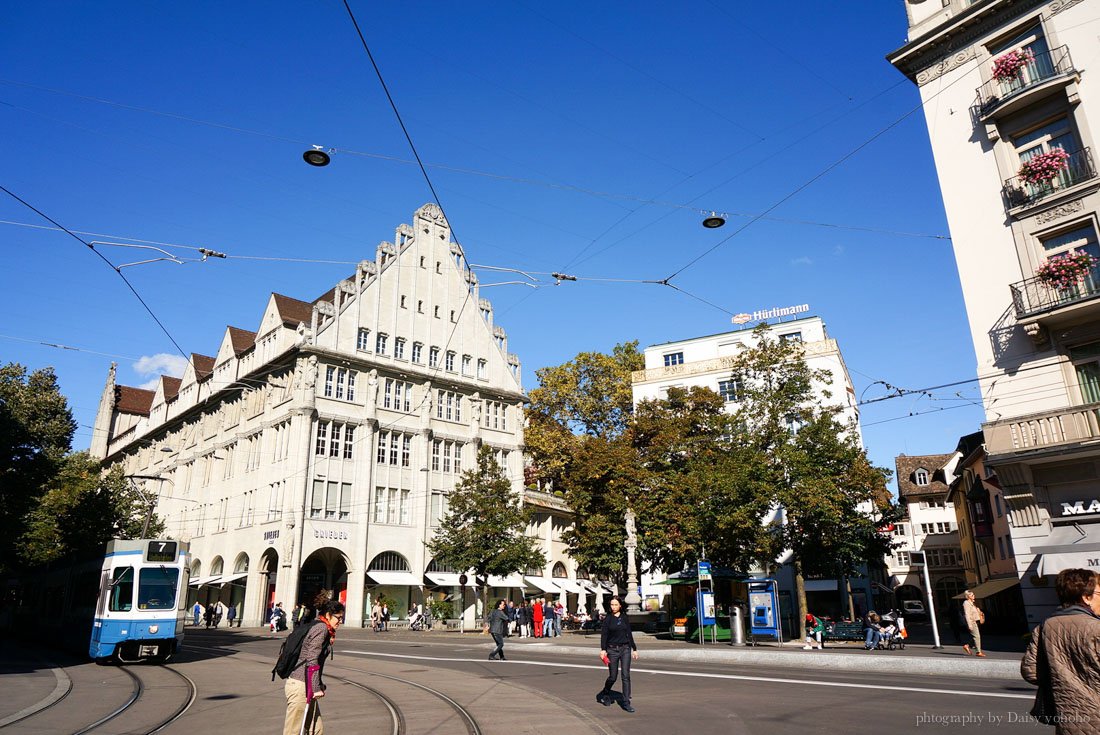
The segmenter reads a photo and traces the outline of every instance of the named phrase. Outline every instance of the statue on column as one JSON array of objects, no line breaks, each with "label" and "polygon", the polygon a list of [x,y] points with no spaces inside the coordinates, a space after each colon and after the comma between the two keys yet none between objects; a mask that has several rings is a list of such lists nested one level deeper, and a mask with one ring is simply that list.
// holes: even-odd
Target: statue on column
[{"label": "statue on column", "polygon": [[641,599],[636,571],[635,550],[637,546],[636,517],[632,509],[627,509],[624,515],[626,538],[624,545],[627,552],[627,593],[624,599],[627,614],[641,614]]}]

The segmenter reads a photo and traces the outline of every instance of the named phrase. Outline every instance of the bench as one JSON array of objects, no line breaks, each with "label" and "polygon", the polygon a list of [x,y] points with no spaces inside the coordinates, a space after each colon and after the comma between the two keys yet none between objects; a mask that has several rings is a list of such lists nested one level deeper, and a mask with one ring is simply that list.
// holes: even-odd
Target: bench
[{"label": "bench", "polygon": [[823,640],[849,640],[864,641],[866,636],[866,632],[862,622],[839,622],[837,623],[828,623],[823,636]]}]

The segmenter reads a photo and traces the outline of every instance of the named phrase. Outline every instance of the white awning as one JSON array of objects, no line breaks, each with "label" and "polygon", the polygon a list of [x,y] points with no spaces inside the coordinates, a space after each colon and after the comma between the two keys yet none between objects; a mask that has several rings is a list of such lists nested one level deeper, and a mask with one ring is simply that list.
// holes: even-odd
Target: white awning
[{"label": "white awning", "polygon": [[563,590],[568,593],[579,594],[586,594],[586,592],[574,581],[567,578],[553,578],[553,582]]},{"label": "white awning", "polygon": [[540,577],[527,576],[524,578],[526,581],[528,586],[534,587],[546,593],[560,594],[561,589],[554,584]]},{"label": "white awning", "polygon": [[522,576],[517,573],[502,577],[490,575],[487,580],[487,586],[497,588],[521,588],[525,587],[524,581]]},{"label": "white awning", "polygon": [[1065,569],[1079,568],[1100,570],[1100,524],[1074,524],[1055,527],[1042,546],[1031,547],[1032,553],[1041,554],[1039,569],[1040,576],[1052,576]]},{"label": "white awning", "polygon": [[244,578],[248,576],[248,572],[240,572],[231,575],[222,579],[221,584],[231,583]]},{"label": "white awning", "polygon": [[201,577],[193,579],[189,582],[189,586],[198,587],[209,585],[220,582],[222,575],[215,575],[213,576]]},{"label": "white awning", "polygon": [[383,571],[371,570],[367,572],[368,577],[378,585],[393,586],[410,586],[419,587],[423,586],[421,580],[410,572],[404,571]]},{"label": "white awning", "polygon": [[[459,587],[460,583],[459,578],[461,575],[457,573],[439,572],[426,572],[425,575],[434,585],[445,587]],[[467,586],[471,586],[470,584],[474,579],[472,575],[468,575]]]},{"label": "white awning", "polygon": [[834,579],[828,579],[824,580],[804,580],[804,590],[807,592],[836,592],[838,588],[838,582]]}]

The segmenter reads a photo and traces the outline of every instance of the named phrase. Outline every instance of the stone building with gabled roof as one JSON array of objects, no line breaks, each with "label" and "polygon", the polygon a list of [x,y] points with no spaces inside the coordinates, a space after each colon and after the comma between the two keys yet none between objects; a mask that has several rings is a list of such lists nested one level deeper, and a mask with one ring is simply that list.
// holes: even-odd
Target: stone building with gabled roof
[{"label": "stone building with gabled roof", "polygon": [[896,524],[892,532],[897,546],[886,559],[888,581],[898,603],[908,600],[921,600],[928,604],[922,569],[912,563],[912,552],[924,551],[938,614],[946,612],[952,597],[966,589],[955,510],[947,498],[949,487],[944,481],[944,468],[955,460],[955,454],[943,454],[908,456],[903,454],[895,458],[899,502],[905,510],[905,517]]},{"label": "stone building with gabled roof", "polygon": [[[429,598],[456,597],[459,573],[433,561],[426,549],[462,471],[474,466],[479,446],[491,447],[518,494],[523,490],[522,390],[519,359],[508,351],[506,331],[494,322],[492,303],[480,297],[478,281],[436,204],[426,204],[396,230],[395,241],[379,244],[374,261],[360,261],[354,273],[314,302],[271,293],[254,332],[227,326],[215,356],[192,355],[182,379],[163,377],[153,392],[116,385],[112,366],[97,417],[94,451],[109,466],[121,465],[127,474],[157,479],[143,481],[172,537],[191,542],[193,598],[239,606],[244,624],[258,624],[271,604],[307,601],[320,589],[333,590],[347,603],[349,623],[369,617],[370,601],[384,595],[395,620]],[[546,570],[526,570],[529,576],[560,577],[564,560],[574,581],[576,566],[549,552]],[[528,531],[553,549],[549,516]],[[522,596],[527,585],[494,579],[503,595]]]}]

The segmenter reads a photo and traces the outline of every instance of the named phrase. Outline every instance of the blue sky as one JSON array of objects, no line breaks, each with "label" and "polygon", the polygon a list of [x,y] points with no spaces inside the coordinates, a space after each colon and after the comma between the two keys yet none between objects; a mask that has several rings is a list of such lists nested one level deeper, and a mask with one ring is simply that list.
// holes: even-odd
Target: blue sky
[{"label": "blue sky", "polygon": [[[911,115],[808,186],[799,189],[920,104],[917,90],[883,59],[905,41],[903,1],[787,5],[779,17],[768,4],[719,2],[601,4],[369,3],[357,0],[351,5],[470,262],[539,272],[566,271],[582,280],[539,289],[505,286],[484,289],[523,364],[525,386],[535,387],[534,369],[635,338],[644,345],[731,329],[728,313],[807,303],[839,341],[859,394],[868,399],[887,393],[880,383],[913,390],[975,377],[975,363],[951,247],[948,235],[922,113]],[[427,200],[429,192],[341,1],[310,3],[9,3],[0,8],[0,133],[7,151],[0,183],[89,241],[181,243],[244,257],[180,265],[162,262],[122,269],[185,352],[214,353],[226,323],[254,330],[272,290],[309,301],[329,289]],[[76,445],[87,446],[108,364],[117,360],[121,382],[138,386],[172,365],[175,349],[114,272],[83,245],[62,233],[25,226],[50,224],[0,192],[0,295],[7,318],[0,337],[0,360],[55,367],[80,423]],[[891,468],[895,454],[945,453],[983,421],[974,383],[864,406],[864,440],[875,462]],[[300,159],[309,143],[337,149],[329,168],[311,168]],[[158,256],[149,250],[100,246],[116,265]],[[660,280],[727,239],[664,286],[593,279]],[[719,231],[701,228],[701,210],[729,213],[729,223]],[[771,213],[736,234],[756,214]]]}]

